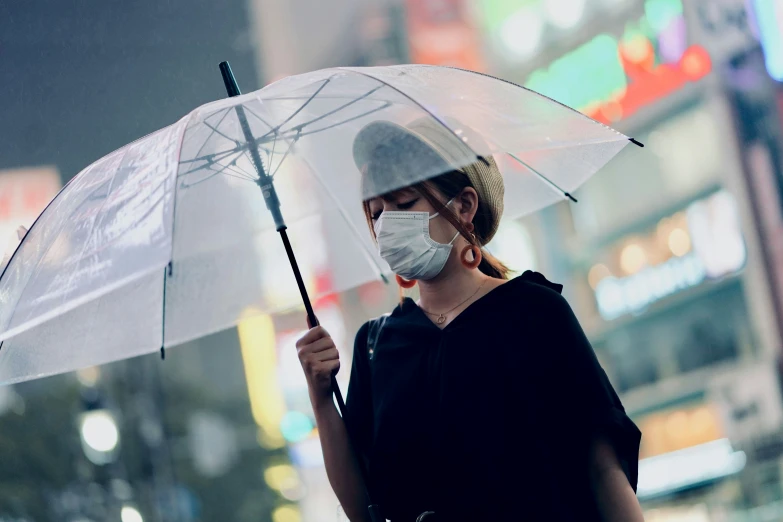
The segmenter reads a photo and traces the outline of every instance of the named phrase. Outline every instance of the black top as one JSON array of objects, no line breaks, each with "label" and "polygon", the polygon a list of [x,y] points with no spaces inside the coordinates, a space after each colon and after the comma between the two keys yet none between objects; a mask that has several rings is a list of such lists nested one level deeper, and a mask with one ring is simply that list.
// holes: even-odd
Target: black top
[{"label": "black top", "polygon": [[560,294],[562,286],[551,283],[538,273],[527,272],[479,298],[441,331],[411,299],[407,299],[387,317],[371,353],[367,348],[368,322],[357,333],[347,401],[347,423],[369,470],[375,499],[391,522],[413,522],[422,511],[435,511],[441,520],[599,521],[588,476],[588,447],[598,433],[611,439],[631,485],[636,488],[640,432],[627,415],[566,300]]}]

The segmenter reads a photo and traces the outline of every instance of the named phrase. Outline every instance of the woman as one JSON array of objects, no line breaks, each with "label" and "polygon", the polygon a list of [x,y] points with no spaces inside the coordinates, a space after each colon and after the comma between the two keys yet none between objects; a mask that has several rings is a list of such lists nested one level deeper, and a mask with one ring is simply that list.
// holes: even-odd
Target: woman
[{"label": "woman", "polygon": [[[358,457],[350,450],[348,434],[331,397],[330,375],[339,368],[338,351],[324,328],[313,328],[296,343],[306,374],[330,482],[350,521],[369,521],[357,458],[369,466],[371,492],[391,522],[478,520],[614,521],[631,522],[644,520],[635,496],[640,432],[627,416],[567,302],[559,295],[562,287],[531,271],[507,281],[507,269],[481,248],[495,235],[502,212],[503,182],[494,160],[482,158],[463,169],[440,168],[441,175],[363,202],[381,256],[388,262],[402,287],[419,286],[419,302],[404,298],[391,314],[367,323],[357,333],[347,400],[347,422]],[[404,176],[423,164],[449,163],[462,147],[444,127],[421,121],[405,128],[386,122],[370,123],[355,139],[354,156],[367,184]]]}]

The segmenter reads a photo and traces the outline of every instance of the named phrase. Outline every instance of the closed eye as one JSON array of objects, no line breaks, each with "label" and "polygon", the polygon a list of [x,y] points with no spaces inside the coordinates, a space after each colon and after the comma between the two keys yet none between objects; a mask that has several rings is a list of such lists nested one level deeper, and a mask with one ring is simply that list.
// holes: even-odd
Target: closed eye
[{"label": "closed eye", "polygon": [[403,210],[407,210],[413,207],[418,201],[418,199],[415,199],[405,203],[400,203],[396,206],[399,208]]}]

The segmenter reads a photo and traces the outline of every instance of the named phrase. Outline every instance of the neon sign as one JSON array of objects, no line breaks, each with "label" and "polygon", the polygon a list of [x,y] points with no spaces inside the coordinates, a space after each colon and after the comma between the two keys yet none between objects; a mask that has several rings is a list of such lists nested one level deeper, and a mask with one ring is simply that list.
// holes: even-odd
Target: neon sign
[{"label": "neon sign", "polygon": [[699,45],[688,46],[681,0],[646,0],[645,14],[636,25],[630,23],[621,39],[608,34],[601,34],[582,46],[558,59],[548,67],[531,73],[525,86],[581,111],[599,121],[610,123],[633,114],[640,108],[668,95],[689,83],[701,79],[711,71],[711,62],[707,51]]},{"label": "neon sign", "polygon": [[606,320],[611,320],[630,312],[639,312],[654,302],[685,289],[696,286],[706,280],[706,270],[701,260],[694,253],[683,257],[674,257],[659,265],[653,266],[631,276],[623,278],[608,277],[602,280],[596,288],[596,298],[601,316]]},{"label": "neon sign", "polygon": [[706,76],[711,70],[711,61],[706,50],[695,44],[687,49],[680,60],[674,64],[662,64],[650,69],[633,73],[630,77],[631,81],[625,91],[592,109],[584,111],[588,116],[607,124],[629,116],[645,106],[665,97],[681,88],[690,82],[694,82]]}]

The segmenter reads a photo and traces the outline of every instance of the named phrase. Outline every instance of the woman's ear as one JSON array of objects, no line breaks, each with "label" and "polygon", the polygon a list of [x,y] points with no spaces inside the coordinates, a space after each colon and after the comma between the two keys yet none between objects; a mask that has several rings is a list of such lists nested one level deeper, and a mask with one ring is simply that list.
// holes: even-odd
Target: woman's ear
[{"label": "woman's ear", "polygon": [[478,209],[478,195],[474,188],[470,187],[465,187],[462,191],[456,198],[456,200],[459,204],[459,210],[458,210],[460,218],[465,222],[469,223],[473,221]]}]

